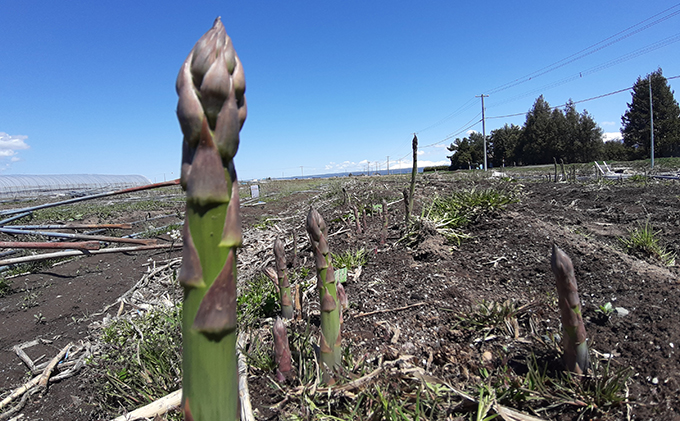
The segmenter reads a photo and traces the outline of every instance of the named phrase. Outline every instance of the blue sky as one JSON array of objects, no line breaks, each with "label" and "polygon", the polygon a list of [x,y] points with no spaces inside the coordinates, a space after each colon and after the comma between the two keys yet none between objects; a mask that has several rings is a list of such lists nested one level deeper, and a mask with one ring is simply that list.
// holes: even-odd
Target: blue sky
[{"label": "blue sky", "polygon": [[[388,155],[391,168],[410,166],[411,135],[418,131],[421,164],[448,163],[446,146],[469,130],[481,131],[479,94],[486,94],[487,133],[507,123],[523,124],[525,116],[491,118],[526,112],[541,93],[552,106],[593,97],[632,86],[636,79],[661,67],[666,77],[680,76],[680,3],[656,0],[643,6],[639,1],[597,2],[496,1],[474,2],[434,1],[218,1],[0,1],[0,174],[143,174],[155,182],[179,177],[181,134],[175,113],[177,99],[174,86],[178,70],[196,41],[210,28],[215,17],[221,16],[245,69],[248,118],[241,133],[241,145],[235,160],[240,179],[305,175],[366,169],[367,164],[385,169]],[[576,105],[579,112],[587,109],[606,133],[617,133],[631,93],[625,92]],[[574,56],[575,60],[531,78],[523,78],[620,33],[608,41]],[[672,79],[669,84],[677,92],[680,79]],[[521,82],[505,89],[495,89],[514,81]]]}]

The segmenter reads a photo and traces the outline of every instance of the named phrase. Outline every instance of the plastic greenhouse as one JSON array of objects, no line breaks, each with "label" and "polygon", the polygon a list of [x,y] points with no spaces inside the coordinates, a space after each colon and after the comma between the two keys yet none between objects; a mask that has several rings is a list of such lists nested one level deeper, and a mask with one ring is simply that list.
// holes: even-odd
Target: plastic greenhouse
[{"label": "plastic greenhouse", "polygon": [[43,196],[81,196],[152,184],[149,179],[140,175],[104,175],[82,174],[80,175],[0,175],[0,199],[5,200],[10,199]]}]

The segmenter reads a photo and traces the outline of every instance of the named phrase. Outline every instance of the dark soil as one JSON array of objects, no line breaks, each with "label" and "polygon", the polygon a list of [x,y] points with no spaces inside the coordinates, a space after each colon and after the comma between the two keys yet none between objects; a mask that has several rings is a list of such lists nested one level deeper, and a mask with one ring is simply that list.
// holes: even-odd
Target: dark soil
[{"label": "dark soil", "polygon": [[[316,206],[329,225],[331,251],[335,253],[363,248],[371,255],[357,280],[350,275],[345,287],[351,305],[344,314],[343,345],[351,346],[352,354],[393,359],[400,355],[414,355],[413,364],[463,390],[479,381],[479,367],[520,366],[531,351],[544,361],[559,364],[559,352],[545,343],[546,335],[560,333],[554,277],[550,269],[550,253],[554,242],[573,259],[593,360],[605,360],[604,354],[611,355],[613,368],[634,368],[628,385],[632,420],[668,420],[680,417],[680,360],[674,349],[680,344],[678,319],[680,274],[677,266],[667,267],[652,257],[627,255],[617,240],[648,219],[669,251],[680,254],[680,183],[664,181],[643,184],[630,182],[574,183],[475,181],[475,185],[519,190],[521,200],[501,211],[485,215],[464,230],[474,237],[458,245],[449,243],[431,227],[424,226],[411,242],[399,241],[404,235],[404,204],[399,200],[407,178],[377,177],[351,180],[345,187],[353,201],[361,205],[378,204],[384,198],[390,203],[388,231],[383,245],[380,217],[368,216],[363,234],[342,220],[351,212],[339,188],[268,197],[265,192],[274,191],[276,183],[262,184],[265,204],[242,208],[246,239],[266,217],[278,218],[277,231],[289,237],[294,229],[300,238],[306,238],[303,222],[310,202]],[[50,360],[68,341],[96,340],[88,326],[106,315],[102,311],[138,281],[151,260],[164,260],[178,253],[148,252],[91,256],[12,279],[12,293],[0,299],[0,390],[7,392],[27,381],[27,369],[12,350],[14,345],[39,338],[51,341],[25,350],[34,359],[43,354]],[[81,374],[59,383],[52,384],[44,397],[32,396],[22,411],[26,420],[90,420],[92,394]],[[510,300],[523,308],[536,328],[528,330],[523,323],[514,336],[475,342],[482,334],[455,329],[458,315],[471,312],[482,300],[500,303]],[[414,214],[420,215],[422,205],[435,196],[472,186],[472,182],[430,173],[418,179]],[[260,374],[249,378],[253,403],[261,419],[277,419],[281,413],[268,408],[283,399]],[[562,405],[540,416],[551,419],[577,419],[582,407]],[[623,405],[595,415],[599,419],[627,419],[627,407]],[[630,313],[604,318],[594,310],[608,302]],[[298,255],[309,256],[309,247],[303,243]],[[311,258],[301,263],[311,268]],[[362,315],[379,309],[388,311]],[[481,358],[488,350],[492,358]]]}]

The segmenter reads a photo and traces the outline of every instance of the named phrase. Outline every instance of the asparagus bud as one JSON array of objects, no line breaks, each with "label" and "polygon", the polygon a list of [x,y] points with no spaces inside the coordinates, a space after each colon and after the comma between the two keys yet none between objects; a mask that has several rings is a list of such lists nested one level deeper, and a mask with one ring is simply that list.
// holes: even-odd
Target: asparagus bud
[{"label": "asparagus bud", "polygon": [[357,233],[361,234],[362,232],[361,224],[357,207],[354,205],[352,205],[352,209],[354,214],[356,227]]},{"label": "asparagus bud", "polygon": [[242,66],[221,21],[218,17],[212,27],[195,45],[179,71],[176,86],[178,96],[177,114],[183,134],[181,184],[187,195],[186,219],[184,225],[183,264],[177,279],[184,288],[183,325],[183,386],[182,405],[186,420],[239,420],[238,377],[236,354],[236,248],[242,244],[239,209],[238,185],[233,160],[238,148],[240,130],[246,118],[245,80]]},{"label": "asparagus bud", "polygon": [[277,367],[277,380],[283,382],[288,375],[289,377],[292,372],[292,366],[291,362],[292,360],[287,333],[287,330],[285,324],[281,318],[277,317],[273,327],[273,331],[275,358],[275,363]]},{"label": "asparagus bud", "polygon": [[551,263],[552,270],[555,275],[558,294],[558,301],[564,333],[563,338],[564,358],[567,369],[578,374],[583,374],[588,370],[589,360],[585,328],[582,318],[580,302],[572,261],[565,252],[553,244]]},{"label": "asparagus bud", "polygon": [[283,242],[279,239],[276,239],[274,243],[274,249],[275,261],[279,285],[280,299],[283,318],[292,319],[294,315],[292,298],[290,288],[290,284],[285,270],[286,268],[286,259]]},{"label": "asparagus bud", "polygon": [[336,369],[342,367],[341,352],[341,338],[339,312],[340,306],[338,301],[336,283],[329,248],[327,241],[328,231],[325,222],[319,213],[314,209],[310,209],[306,222],[306,228],[310,237],[312,249],[315,259],[317,274],[317,288],[319,292],[321,313],[320,359],[324,370],[323,380],[331,385],[335,382],[333,374]]}]

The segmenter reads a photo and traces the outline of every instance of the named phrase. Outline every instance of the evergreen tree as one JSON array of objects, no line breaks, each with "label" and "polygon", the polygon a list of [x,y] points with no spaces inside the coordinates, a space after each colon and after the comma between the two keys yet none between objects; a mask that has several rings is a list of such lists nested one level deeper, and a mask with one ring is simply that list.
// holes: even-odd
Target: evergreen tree
[{"label": "evergreen tree", "polygon": [[474,168],[484,160],[483,155],[483,144],[484,136],[480,133],[476,132],[472,132],[469,136],[462,139],[456,138],[452,144],[446,149],[454,153],[448,157],[451,161],[451,169],[465,169]]},{"label": "evergreen tree", "polygon": [[601,158],[606,161],[624,161],[629,159],[629,153],[628,149],[624,146],[622,140],[611,140],[604,143]]},{"label": "evergreen tree", "polygon": [[558,141],[558,132],[550,105],[545,100],[541,94],[535,102],[531,110],[528,112],[520,144],[521,146],[521,161],[526,165],[543,164],[552,163]]},{"label": "evergreen tree", "polygon": [[652,95],[652,108],[654,123],[654,148],[655,156],[660,157],[676,156],[680,155],[680,108],[660,68],[644,78],[638,78],[633,88],[632,98],[625,113],[622,117],[622,126],[623,143],[630,150],[631,158],[636,159],[642,159],[650,157],[651,134],[650,122],[649,81],[651,77]]},{"label": "evergreen tree", "polygon": [[579,116],[578,121],[578,129],[575,138],[575,149],[574,158],[569,162],[586,162],[601,159],[604,147],[603,136],[603,131],[585,109]]},{"label": "evergreen tree", "polygon": [[518,160],[518,147],[522,133],[522,128],[513,124],[510,125],[506,124],[503,127],[492,131],[489,139],[491,155],[491,162],[496,167],[500,167],[504,165],[514,165]]}]

